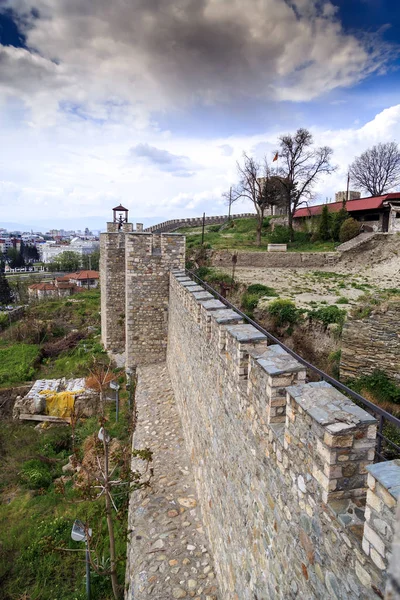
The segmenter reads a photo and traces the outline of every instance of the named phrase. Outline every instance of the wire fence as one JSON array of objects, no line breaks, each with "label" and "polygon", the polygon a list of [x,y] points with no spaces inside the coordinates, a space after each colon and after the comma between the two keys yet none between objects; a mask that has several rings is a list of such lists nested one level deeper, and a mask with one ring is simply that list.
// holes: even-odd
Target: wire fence
[{"label": "wire fence", "polygon": [[385,461],[400,458],[400,420],[380,407],[371,402],[344,384],[315,366],[303,358],[291,349],[234,305],[207,283],[201,279],[191,270],[185,269],[186,274],[195,280],[214,296],[228,307],[236,311],[245,321],[253,326],[275,344],[280,346],[300,363],[305,366],[308,374],[312,373],[320,379],[329,383],[354,401],[377,419],[377,433],[375,455],[375,462]]}]

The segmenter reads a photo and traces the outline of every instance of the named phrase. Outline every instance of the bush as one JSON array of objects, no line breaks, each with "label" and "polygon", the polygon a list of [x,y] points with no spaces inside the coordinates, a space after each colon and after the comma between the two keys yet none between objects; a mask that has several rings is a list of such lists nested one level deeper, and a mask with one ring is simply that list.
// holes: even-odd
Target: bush
[{"label": "bush", "polygon": [[344,221],[345,221],[350,217],[347,211],[343,206],[339,212],[332,215],[331,236],[334,241],[339,241],[340,229]]},{"label": "bush", "polygon": [[331,306],[323,307],[309,312],[309,317],[316,320],[321,321],[324,325],[326,327],[331,324],[335,323],[336,324],[343,325],[346,317],[346,311],[337,307],[338,306],[333,305]]},{"label": "bush", "polygon": [[247,288],[247,292],[250,294],[256,294],[268,296],[275,296],[277,295],[274,289],[270,287],[266,286],[262,284],[252,284]]},{"label": "bush", "polygon": [[360,226],[356,220],[352,218],[347,218],[342,224],[340,228],[339,237],[339,242],[343,243],[352,239],[359,234]]},{"label": "bush", "polygon": [[208,226],[208,231],[211,232],[219,232],[221,228],[221,224],[214,224],[216,225],[212,225]]},{"label": "bush", "polygon": [[274,289],[264,285],[260,284],[251,284],[244,293],[241,298],[241,305],[243,310],[252,318],[254,309],[256,308],[261,297],[266,296],[275,296],[277,295]]},{"label": "bush", "polygon": [[349,301],[346,297],[342,296],[341,296],[336,300],[336,304],[348,304],[349,302]]},{"label": "bush", "polygon": [[48,488],[52,482],[52,476],[48,465],[36,459],[26,461],[22,466],[21,473],[22,482],[26,484],[31,489],[37,489]]},{"label": "bush", "polygon": [[195,273],[200,279],[204,279],[211,273],[211,269],[210,268],[205,266],[202,266],[198,268]]},{"label": "bush", "polygon": [[256,293],[251,294],[246,291],[242,296],[241,301],[242,309],[248,316],[252,318],[254,309],[256,308],[260,299],[260,294]]},{"label": "bush", "polygon": [[370,392],[378,402],[392,402],[400,404],[400,387],[390,379],[384,371],[380,370],[376,370],[370,375],[365,375],[348,383],[349,387],[359,393]]},{"label": "bush", "polygon": [[277,326],[287,325],[292,325],[298,322],[301,317],[303,310],[297,309],[295,305],[291,300],[278,298],[270,303],[267,309],[268,313],[272,316]]},{"label": "bush", "polygon": [[289,243],[290,239],[290,231],[288,227],[277,225],[274,229],[269,236],[269,239],[270,243],[278,244],[282,244]]}]

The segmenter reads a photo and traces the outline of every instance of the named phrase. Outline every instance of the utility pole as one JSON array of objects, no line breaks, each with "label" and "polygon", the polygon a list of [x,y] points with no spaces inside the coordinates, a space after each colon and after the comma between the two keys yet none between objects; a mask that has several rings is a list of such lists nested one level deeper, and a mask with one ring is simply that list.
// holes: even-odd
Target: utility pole
[{"label": "utility pole", "polygon": [[347,185],[346,198],[346,202],[350,201],[349,200],[349,188],[350,178],[350,174],[348,171],[347,181]]},{"label": "utility pole", "polygon": [[205,212],[203,213],[202,228],[202,234],[201,245],[205,244],[204,243],[204,239],[205,225]]}]

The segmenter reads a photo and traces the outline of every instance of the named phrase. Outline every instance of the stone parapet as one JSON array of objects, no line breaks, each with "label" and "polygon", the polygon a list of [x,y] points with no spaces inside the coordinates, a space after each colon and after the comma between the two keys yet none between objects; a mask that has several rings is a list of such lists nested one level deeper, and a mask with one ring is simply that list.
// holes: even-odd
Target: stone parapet
[{"label": "stone parapet", "polygon": [[[191,455],[206,528],[212,545],[222,596],[227,600],[301,599],[375,600],[384,590],[386,569],[363,550],[361,543],[364,527],[363,507],[368,489],[367,470],[373,462],[376,430],[376,420],[327,383],[305,383],[305,368],[279,346],[269,343],[265,336],[255,328],[242,322],[241,316],[203,292],[180,269],[170,276],[169,322],[167,363],[182,421],[186,444]],[[345,503],[350,515],[341,514]]]},{"label": "stone parapet", "polygon": [[368,490],[365,515],[365,522],[362,546],[365,552],[380,569],[387,569],[390,558],[395,527],[397,502],[400,496],[400,460],[394,460],[376,464],[367,467],[368,475]]}]

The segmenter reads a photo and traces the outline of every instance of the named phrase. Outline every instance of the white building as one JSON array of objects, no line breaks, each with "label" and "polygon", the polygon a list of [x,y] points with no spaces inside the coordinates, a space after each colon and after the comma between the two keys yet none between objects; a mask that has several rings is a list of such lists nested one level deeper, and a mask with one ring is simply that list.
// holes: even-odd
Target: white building
[{"label": "white building", "polygon": [[58,244],[53,241],[49,241],[39,246],[39,251],[41,256],[41,260],[45,263],[53,262],[56,256],[66,251],[72,251],[82,256],[91,254],[99,248],[99,241],[92,240],[88,241],[82,240],[78,238],[73,238],[69,244]]}]

